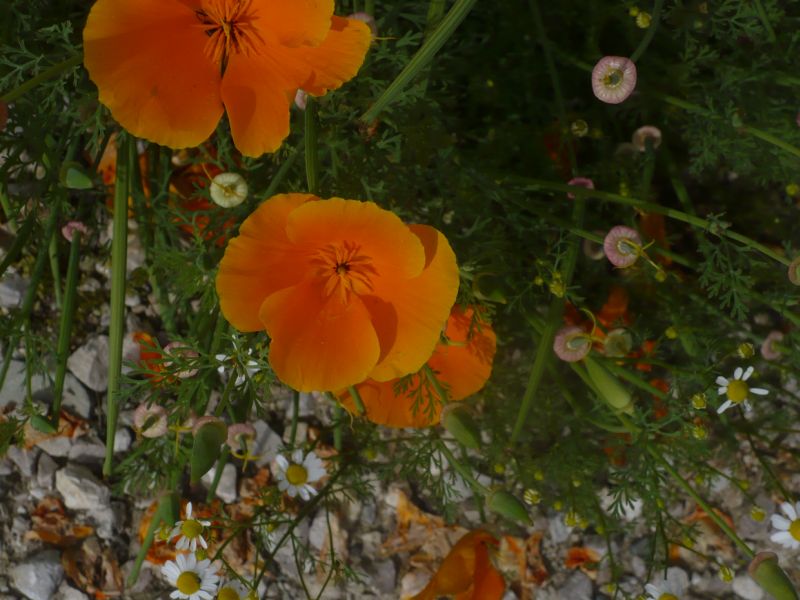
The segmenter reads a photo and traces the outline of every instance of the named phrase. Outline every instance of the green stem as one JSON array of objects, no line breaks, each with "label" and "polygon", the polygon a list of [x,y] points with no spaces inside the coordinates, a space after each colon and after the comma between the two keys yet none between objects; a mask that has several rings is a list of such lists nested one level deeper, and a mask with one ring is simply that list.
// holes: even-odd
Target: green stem
[{"label": "green stem", "polygon": [[730,230],[717,228],[709,221],[681,211],[634,198],[597,190],[589,190],[585,188],[541,180],[522,178],[515,178],[525,184],[525,189],[536,190],[545,189],[560,192],[571,192],[577,197],[592,198],[634,207],[645,211],[664,215],[673,219],[684,222],[719,236],[723,236],[736,241],[788,267],[791,261],[787,258],[778,254],[764,245],[752,239]]},{"label": "green stem", "polygon": [[[13,262],[17,260],[23,249],[27,243],[35,222],[35,211],[31,211],[26,218],[21,227],[17,232],[16,238],[0,263],[0,277],[2,277],[6,270]],[[10,219],[7,223],[11,223]]]},{"label": "green stem", "polygon": [[226,445],[224,445],[217,461],[213,480],[208,490],[206,498],[206,503],[209,504],[213,501],[217,489],[222,476],[223,470],[228,461],[230,453],[230,448]]},{"label": "green stem", "polygon": [[307,100],[307,104],[304,115],[305,133],[304,139],[305,153],[305,161],[307,185],[309,193],[317,195],[319,188],[319,163],[317,141],[318,135],[316,113],[316,102],[310,95]]},{"label": "green stem", "polygon": [[478,0],[456,0],[453,6],[433,33],[426,40],[418,51],[401,72],[377,100],[359,119],[366,123],[372,123],[382,111],[399,97],[402,92],[422,69],[429,64],[433,58],[453,34],[475,5]]},{"label": "green stem", "polygon": [[299,392],[293,389],[292,394],[292,405],[293,409],[292,416],[290,433],[289,442],[290,447],[294,447],[296,436],[298,422],[299,416]]},{"label": "green stem", "polygon": [[276,173],[272,178],[268,187],[263,196],[265,198],[269,198],[274,195],[288,174],[289,171],[297,159],[299,153],[293,149],[291,152],[283,162]]},{"label": "green stem", "polygon": [[67,364],[75,304],[78,278],[81,235],[80,230],[74,230],[72,236],[67,273],[64,292],[64,301],[61,313],[57,346],[57,362],[54,387],[54,395],[50,415],[51,424],[57,427],[63,395],[64,382],[67,369]]},{"label": "green stem", "polygon": [[357,413],[362,416],[366,414],[365,406],[358,390],[355,386],[349,386],[348,390],[356,406]]},{"label": "green stem", "polygon": [[119,392],[122,362],[122,346],[124,333],[127,248],[127,235],[128,201],[131,186],[130,180],[133,169],[133,158],[135,154],[135,139],[129,135],[119,144],[116,168],[116,181],[113,206],[113,233],[112,244],[110,313],[107,406],[106,453],[102,471],[105,478],[112,474],[113,453],[119,408]]},{"label": "green stem", "polygon": [[57,239],[55,236],[51,238],[48,248],[48,253],[52,277],[54,284],[54,297],[56,310],[62,308],[62,298],[60,286],[60,282],[61,278],[60,273],[60,268],[58,258],[58,244]]},{"label": "green stem", "polygon": [[650,24],[645,35],[638,46],[630,57],[630,60],[635,63],[645,52],[652,40],[659,23],[663,2],[663,0],[655,0]]},{"label": "green stem", "polygon": [[714,522],[745,554],[749,558],[753,558],[755,553],[746,542],[743,541],[733,530],[691,486],[663,456],[659,451],[649,444],[647,450],[678,483],[681,488],[689,494]]},{"label": "green stem", "polygon": [[461,462],[457,460],[453,454],[443,441],[438,444],[440,451],[446,458],[451,467],[470,485],[476,493],[482,496],[488,495],[490,491],[487,487],[478,482],[472,474]]},{"label": "green stem", "polygon": [[71,68],[75,67],[81,64],[83,60],[83,56],[78,54],[69,58],[46,69],[36,76],[23,83],[1,97],[0,102],[9,103],[17,99],[29,91],[45,81],[57,76]]},{"label": "green stem", "polygon": [[375,0],[365,0],[365,12],[369,14],[374,16],[375,12]]}]

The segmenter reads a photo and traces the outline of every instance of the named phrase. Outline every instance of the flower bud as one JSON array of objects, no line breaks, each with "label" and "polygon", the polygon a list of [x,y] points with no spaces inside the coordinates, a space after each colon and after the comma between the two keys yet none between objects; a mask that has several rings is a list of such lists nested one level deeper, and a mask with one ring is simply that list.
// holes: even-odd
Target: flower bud
[{"label": "flower bud", "polygon": [[741,358],[746,359],[752,358],[755,354],[755,350],[753,344],[748,342],[744,342],[737,347],[737,353]]},{"label": "flower bud", "polygon": [[236,173],[220,173],[212,179],[209,191],[212,199],[216,204],[224,208],[231,208],[239,205],[247,198],[248,192],[248,186],[244,178],[240,175]]},{"label": "flower bud", "polygon": [[457,403],[449,403],[442,411],[441,422],[446,431],[452,435],[457,441],[467,448],[476,449],[480,447],[480,438],[479,427],[470,414],[467,408]]},{"label": "flower bud", "polygon": [[523,499],[526,503],[532,506],[539,504],[541,501],[541,495],[536,489],[529,488],[524,491]]},{"label": "flower bud", "polygon": [[751,562],[748,568],[748,573],[755,582],[776,600],[798,600],[798,594],[794,586],[788,576],[778,564],[777,555],[771,552],[760,552]]},{"label": "flower bud", "polygon": [[761,522],[766,518],[766,513],[761,507],[757,506],[753,506],[751,509],[750,514],[751,519],[757,522]]},{"label": "flower bud", "polygon": [[523,503],[514,496],[506,491],[501,489],[497,489],[490,494],[487,499],[487,505],[490,510],[510,520],[526,524],[530,524],[530,518],[527,510]]},{"label": "flower bud", "polygon": [[790,281],[793,285],[800,286],[800,256],[793,259],[788,268],[788,277]]},{"label": "flower bud", "polygon": [[699,410],[704,410],[707,406],[707,398],[705,394],[701,392],[694,394],[691,398],[692,405],[694,409]]},{"label": "flower bud", "polygon": [[571,123],[570,129],[572,134],[576,137],[580,138],[585,137],[589,133],[589,129],[588,125],[586,121],[582,119],[579,119]]},{"label": "flower bud", "polygon": [[626,412],[632,412],[632,401],[630,392],[609,372],[601,365],[590,357],[585,357],[585,362],[588,375],[601,397],[614,409]]}]

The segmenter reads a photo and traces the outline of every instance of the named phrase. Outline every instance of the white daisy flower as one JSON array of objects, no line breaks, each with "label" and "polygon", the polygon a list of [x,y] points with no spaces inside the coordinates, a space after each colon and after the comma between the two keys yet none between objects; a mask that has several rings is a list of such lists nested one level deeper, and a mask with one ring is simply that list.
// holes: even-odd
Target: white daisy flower
[{"label": "white daisy flower", "polygon": [[256,596],[254,592],[245,587],[240,581],[232,580],[221,585],[217,593],[217,600],[255,600]]},{"label": "white daisy flower", "polygon": [[310,484],[318,481],[326,475],[326,471],[322,461],[313,451],[304,456],[302,450],[297,449],[291,454],[291,461],[281,454],[276,457],[276,462],[278,466],[277,476],[279,489],[292,497],[299,495],[303,500],[307,501],[318,492]]},{"label": "white daisy flower", "polygon": [[207,549],[207,543],[202,535],[205,527],[209,527],[211,523],[205,520],[192,519],[192,503],[188,502],[186,508],[186,518],[177,522],[170,533],[170,539],[180,536],[176,544],[177,550],[187,550],[194,553],[197,549],[198,543],[203,549]]},{"label": "white daisy flower", "polygon": [[178,554],[174,562],[169,560],[162,568],[162,572],[172,586],[178,588],[169,594],[172,599],[201,600],[211,600],[216,592],[219,579],[211,563],[207,558],[198,562],[194,554]]},{"label": "white daisy flower", "polygon": [[788,502],[781,503],[781,508],[786,517],[776,513],[771,516],[771,522],[776,531],[770,537],[771,540],[787,548],[795,550],[800,548],[800,501],[793,505]]},{"label": "white daisy flower", "polygon": [[684,581],[674,569],[671,568],[667,570],[666,577],[663,576],[645,586],[646,600],[679,600],[684,593],[688,581]]},{"label": "white daisy flower", "polygon": [[747,411],[753,410],[748,400],[750,394],[754,394],[763,396],[768,394],[768,390],[761,388],[754,388],[750,387],[745,383],[754,372],[754,368],[751,366],[744,370],[740,367],[735,368],[733,380],[721,376],[716,378],[716,383],[719,387],[718,391],[719,395],[727,395],[727,400],[716,410],[719,415],[732,406],[742,403]]}]

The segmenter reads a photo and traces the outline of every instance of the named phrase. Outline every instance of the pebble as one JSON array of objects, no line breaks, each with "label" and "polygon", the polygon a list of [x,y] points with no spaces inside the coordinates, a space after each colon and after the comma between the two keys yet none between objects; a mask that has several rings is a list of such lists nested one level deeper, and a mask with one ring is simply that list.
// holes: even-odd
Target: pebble
[{"label": "pebble", "polygon": [[576,571],[571,574],[563,586],[559,589],[556,597],[560,600],[592,600],[592,582],[587,575],[580,571]]},{"label": "pebble", "polygon": [[42,453],[37,463],[36,484],[39,487],[45,490],[52,490],[54,485],[54,479],[55,473],[58,468],[58,464],[46,453]]},{"label": "pebble", "polygon": [[105,446],[100,440],[93,436],[86,436],[75,441],[69,450],[68,457],[70,461],[81,464],[100,465],[103,463],[105,455]]},{"label": "pebble", "polygon": [[24,279],[14,272],[8,271],[0,280],[0,307],[9,309],[18,307],[21,303],[24,296],[29,286],[28,280]]},{"label": "pebble", "polygon": [[254,453],[259,457],[254,461],[256,465],[260,467],[270,464],[275,458],[284,445],[283,441],[279,435],[271,429],[267,423],[262,420],[258,420],[252,424],[256,431],[256,436]]},{"label": "pebble", "polygon": [[[8,370],[4,384],[0,390],[0,408],[12,403],[21,406],[24,400],[24,391],[26,388],[25,362],[17,360],[10,361]],[[34,395],[50,387],[49,380],[40,374],[33,373],[31,379],[31,393]]]},{"label": "pebble", "polygon": [[[224,467],[216,491],[216,496],[224,502],[228,504],[235,502],[238,496],[237,491],[237,471],[235,465],[229,462]],[[207,490],[210,488],[216,473],[216,467],[214,467],[201,478],[201,482]]]},{"label": "pebble", "polygon": [[89,600],[88,596],[82,592],[72,587],[64,580],[59,587],[54,600]]},{"label": "pebble", "polygon": [[56,488],[62,496],[67,507],[76,510],[90,510],[95,511],[110,504],[110,491],[85,467],[72,464],[68,464],[67,466],[57,471],[55,476],[56,482]]},{"label": "pebble", "polygon": [[745,600],[761,600],[764,598],[764,594],[762,590],[755,581],[746,575],[737,575],[732,582],[732,589],[737,595]]},{"label": "pebble", "polygon": [[51,456],[56,457],[64,457],[68,456],[72,443],[72,439],[64,436],[55,436],[57,437],[48,438],[41,441],[37,444],[38,448],[39,448]]},{"label": "pebble", "polygon": [[395,591],[397,572],[394,562],[389,559],[369,563],[372,571],[372,577],[376,590],[388,597]]},{"label": "pebble", "polygon": [[103,392],[107,389],[108,381],[108,336],[101,335],[93,338],[73,352],[68,359],[67,364],[70,371],[88,388],[97,392]]},{"label": "pebble", "polygon": [[11,585],[30,600],[52,600],[55,592],[64,576],[64,572],[60,560],[60,553],[56,550],[47,550],[35,555],[11,569]]},{"label": "pebble", "polygon": [[37,457],[41,453],[36,447],[28,450],[20,448],[16,446],[10,446],[7,452],[7,456],[10,461],[14,463],[22,476],[26,478],[32,478]]}]

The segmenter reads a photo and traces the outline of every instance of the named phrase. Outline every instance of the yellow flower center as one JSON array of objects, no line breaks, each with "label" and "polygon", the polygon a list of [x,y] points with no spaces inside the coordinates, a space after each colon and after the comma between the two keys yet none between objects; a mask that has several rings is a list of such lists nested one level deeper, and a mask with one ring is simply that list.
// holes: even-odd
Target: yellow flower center
[{"label": "yellow flower center", "polygon": [[224,587],[218,592],[217,600],[240,600],[240,596],[233,588],[229,587]]},{"label": "yellow flower center", "polygon": [[612,68],[606,74],[603,79],[604,85],[609,88],[615,88],[620,86],[623,80],[623,73],[620,69]]},{"label": "yellow flower center", "polygon": [[745,382],[740,380],[734,380],[728,384],[726,393],[731,402],[737,404],[748,398],[749,388]]},{"label": "yellow flower center", "polygon": [[658,600],[678,600],[678,597],[670,593],[664,593],[659,596]]},{"label": "yellow flower center", "polygon": [[191,571],[186,571],[179,575],[176,581],[176,586],[179,591],[184,594],[189,595],[196,593],[200,588],[201,581],[199,576],[195,573]]},{"label": "yellow flower center", "polygon": [[295,464],[291,464],[286,471],[286,478],[289,483],[295,486],[305,484],[308,479],[308,471],[301,465]]},{"label": "yellow flower center", "polygon": [[370,279],[378,273],[372,265],[370,257],[359,254],[360,248],[354,244],[347,241],[340,245],[330,245],[320,251],[316,257],[312,260],[312,264],[317,268],[317,274],[324,282],[324,293],[326,297],[338,292],[343,303],[347,303],[351,293],[360,294],[372,292],[373,286]]},{"label": "yellow flower center", "polygon": [[789,533],[795,540],[800,541],[800,519],[796,519],[791,522],[789,529]]},{"label": "yellow flower center", "polygon": [[184,537],[191,539],[195,538],[200,536],[203,530],[203,525],[195,520],[185,520],[181,526],[181,532]]}]

